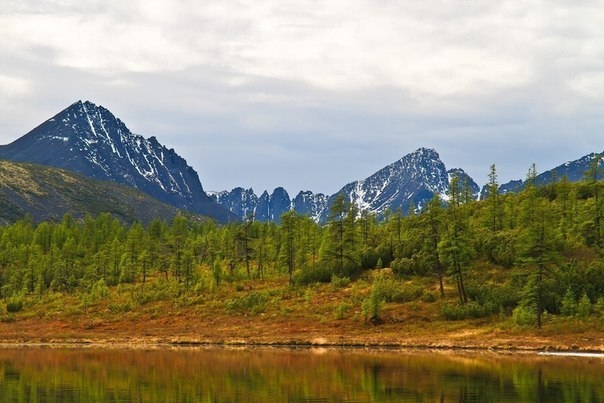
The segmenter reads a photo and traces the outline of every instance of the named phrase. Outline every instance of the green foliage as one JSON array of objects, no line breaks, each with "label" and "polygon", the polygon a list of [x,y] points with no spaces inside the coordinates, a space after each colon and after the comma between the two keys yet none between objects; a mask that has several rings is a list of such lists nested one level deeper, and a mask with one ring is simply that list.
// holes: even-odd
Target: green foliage
[{"label": "green foliage", "polygon": [[252,314],[254,315],[265,311],[267,303],[271,297],[268,293],[259,291],[252,291],[252,292],[226,300],[225,305],[229,311],[233,311]]},{"label": "green foliage", "polygon": [[335,310],[335,318],[339,320],[343,320],[346,316],[346,315],[351,308],[351,305],[347,303],[343,302],[339,304],[338,304]]},{"label": "green foliage", "polygon": [[[329,283],[335,293],[346,286],[354,297],[353,304],[362,304],[367,320],[378,320],[382,303],[435,302],[438,295],[446,301],[454,288],[461,304],[443,307],[443,315],[452,319],[481,317],[497,312],[512,316],[517,323],[540,313],[564,314],[584,320],[602,311],[601,302],[604,297],[604,260],[602,251],[601,184],[593,168],[584,182],[575,184],[564,180],[540,189],[534,182],[536,171],[531,167],[527,188],[519,194],[499,195],[495,169],[491,167],[488,199],[478,202],[472,201],[459,178],[453,179],[447,203],[436,197],[419,212],[406,216],[401,212],[389,212],[379,219],[366,212],[360,212],[342,197],[335,201],[325,226],[291,212],[283,216],[280,223],[258,223],[251,216],[243,222],[220,226],[215,223],[195,221],[181,215],[167,221],[152,219],[146,227],[139,223],[126,225],[108,213],[83,217],[68,215],[37,224],[29,216],[0,229],[0,296],[7,306],[20,298],[30,305],[54,293],[80,297],[85,309],[110,296],[112,287],[127,291],[112,301],[111,310],[118,312],[155,301],[170,300],[177,304],[189,304],[213,298],[222,298],[222,289],[247,291],[242,282],[254,278],[270,281],[291,275],[291,285],[312,287],[317,283]],[[247,300],[238,294],[229,300],[227,309],[235,312],[262,311],[264,297],[256,295]],[[377,268],[370,295],[354,285],[362,284],[375,273]],[[19,303],[8,308],[19,313]],[[433,292],[438,281],[438,294]]]},{"label": "green foliage", "polygon": [[19,312],[23,310],[24,304],[23,297],[18,295],[11,297],[6,303],[6,309],[8,313],[15,313]]},{"label": "green foliage", "polygon": [[380,313],[382,308],[384,304],[383,296],[381,294],[378,286],[374,283],[372,287],[371,292],[369,296],[363,300],[361,307],[362,314],[364,315],[365,321],[371,322],[375,324],[381,322]]},{"label": "green foliage", "polygon": [[482,244],[480,246],[487,259],[494,264],[500,265],[506,268],[511,268],[514,264],[517,258],[517,236],[516,231],[501,231],[497,232],[486,234]]},{"label": "green foliage", "polygon": [[573,291],[569,288],[568,288],[562,299],[560,313],[566,316],[574,316],[577,311],[577,305]]},{"label": "green foliage", "polygon": [[444,304],[442,307],[442,314],[445,319],[450,320],[456,320],[473,319],[485,317],[498,313],[499,309],[496,305],[490,302],[483,304],[481,304],[475,301],[471,301],[466,304]]},{"label": "green foliage", "polygon": [[591,302],[589,298],[586,294],[583,294],[579,301],[577,305],[577,316],[581,319],[586,319],[591,315],[592,311],[592,306]]},{"label": "green foliage", "polygon": [[519,294],[513,284],[505,283],[506,284],[479,283],[472,281],[466,285],[467,297],[481,305],[488,305],[496,307],[505,311],[511,311],[519,302]]},{"label": "green foliage", "polygon": [[118,313],[126,313],[132,311],[134,307],[132,302],[130,301],[126,301],[128,302],[115,302],[108,305],[108,308],[110,312],[115,314]]},{"label": "green foliage", "polygon": [[221,263],[218,261],[214,261],[212,267],[212,276],[215,286],[219,286],[222,280],[223,275],[223,271]]},{"label": "green foliage", "polygon": [[330,282],[334,274],[332,269],[327,266],[320,264],[313,266],[308,266],[297,270],[293,275],[292,283],[299,285],[305,285],[319,283],[326,283]]},{"label": "green foliage", "polygon": [[337,275],[333,274],[331,278],[331,284],[333,289],[343,288],[348,287],[351,281],[350,278],[346,277],[338,277]]},{"label": "green foliage", "polygon": [[595,313],[601,315],[599,316],[604,316],[604,297],[600,297],[597,301],[595,305],[594,304],[593,309]]},{"label": "green foliage", "polygon": [[138,286],[133,293],[135,301],[140,305],[144,305],[155,301],[170,300],[174,301],[183,295],[184,285],[175,279],[169,279],[161,278],[142,289],[142,286]]},{"label": "green foliage", "polygon": [[99,279],[93,286],[90,293],[93,300],[99,300],[108,296],[109,294],[109,289],[104,279]]},{"label": "green foliage", "polygon": [[512,317],[514,324],[523,327],[535,326],[537,319],[536,306],[518,305],[513,311]]},{"label": "green foliage", "polygon": [[402,303],[414,301],[419,299],[425,294],[425,289],[419,285],[411,286],[407,285],[402,281],[385,274],[380,273],[376,277],[372,286],[375,287],[385,302],[393,302]]}]

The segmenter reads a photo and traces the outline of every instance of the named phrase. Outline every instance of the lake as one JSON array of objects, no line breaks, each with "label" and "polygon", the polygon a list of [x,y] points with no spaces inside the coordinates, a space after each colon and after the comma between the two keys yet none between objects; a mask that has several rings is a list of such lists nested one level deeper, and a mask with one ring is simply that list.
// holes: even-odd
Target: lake
[{"label": "lake", "polygon": [[568,356],[528,354],[503,354],[475,351],[417,351],[413,350],[246,348],[192,347],[111,348],[91,347],[6,347],[0,348],[0,402],[309,402],[595,402],[604,401],[604,358],[598,355]]}]

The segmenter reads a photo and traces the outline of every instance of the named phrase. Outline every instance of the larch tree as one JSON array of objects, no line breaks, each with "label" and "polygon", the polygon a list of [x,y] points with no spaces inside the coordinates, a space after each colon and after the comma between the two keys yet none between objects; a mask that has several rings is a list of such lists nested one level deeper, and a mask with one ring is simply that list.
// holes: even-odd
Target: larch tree
[{"label": "larch tree", "polygon": [[444,237],[439,244],[439,254],[442,258],[443,263],[447,265],[452,275],[455,277],[460,303],[464,304],[468,302],[464,279],[466,267],[470,261],[471,252],[470,250],[471,246],[468,237],[468,223],[467,216],[463,208],[463,204],[464,198],[459,176],[455,175],[451,178],[446,214],[447,212],[447,230]]}]

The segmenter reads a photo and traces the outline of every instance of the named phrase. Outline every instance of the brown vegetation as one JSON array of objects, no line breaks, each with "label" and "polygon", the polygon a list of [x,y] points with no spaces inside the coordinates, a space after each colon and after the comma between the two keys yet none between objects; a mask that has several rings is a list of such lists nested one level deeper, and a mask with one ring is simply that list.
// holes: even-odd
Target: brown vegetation
[{"label": "brown vegetation", "polygon": [[[455,301],[455,289],[446,290],[451,298],[443,300],[388,303],[382,306],[379,325],[363,317],[361,302],[371,291],[372,278],[361,279],[338,289],[331,284],[289,288],[286,276],[278,279],[246,281],[242,284],[224,284],[208,294],[195,296],[189,295],[176,300],[136,301],[141,286],[111,288],[109,297],[86,306],[77,295],[48,295],[44,302],[14,314],[4,313],[0,325],[0,343],[94,343],[110,346],[118,344],[165,344],[325,345],[414,347],[515,350],[561,350],[604,351],[604,320],[594,317],[586,321],[551,316],[540,329],[515,326],[509,317],[502,315],[470,320],[450,321],[443,319],[440,311],[445,303]],[[228,302],[254,294],[268,295],[261,307],[229,307]]]}]

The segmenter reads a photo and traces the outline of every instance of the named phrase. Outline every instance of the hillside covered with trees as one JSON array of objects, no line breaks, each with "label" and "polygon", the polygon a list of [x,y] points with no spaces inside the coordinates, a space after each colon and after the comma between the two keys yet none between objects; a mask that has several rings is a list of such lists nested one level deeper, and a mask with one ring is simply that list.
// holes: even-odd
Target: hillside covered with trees
[{"label": "hillside covered with trees", "polygon": [[446,201],[436,197],[420,212],[390,212],[381,220],[356,209],[341,198],[333,204],[327,225],[319,225],[307,217],[290,212],[283,214],[280,224],[255,222],[252,216],[243,222],[218,225],[212,221],[191,221],[181,215],[169,222],[157,219],[144,226],[139,223],[125,225],[107,213],[77,221],[67,214],[61,221],[36,223],[27,218],[0,228],[0,320],[9,323],[36,316],[60,315],[48,307],[62,305],[61,315],[86,315],[103,310],[118,315],[154,307],[152,317],[162,316],[161,305],[196,307],[200,315],[230,317],[270,314],[284,321],[296,321],[297,308],[316,312],[316,320],[360,326],[380,326],[400,320],[400,312],[412,312],[426,322],[451,322],[479,319],[519,327],[541,327],[550,322],[569,320],[602,330],[604,315],[604,249],[602,208],[604,192],[596,159],[582,182],[572,183],[564,178],[542,188],[535,185],[536,167],[529,168],[525,189],[516,194],[499,194],[496,167],[490,169],[487,197],[475,202],[467,186],[454,177]]}]

